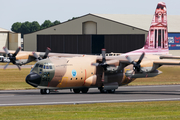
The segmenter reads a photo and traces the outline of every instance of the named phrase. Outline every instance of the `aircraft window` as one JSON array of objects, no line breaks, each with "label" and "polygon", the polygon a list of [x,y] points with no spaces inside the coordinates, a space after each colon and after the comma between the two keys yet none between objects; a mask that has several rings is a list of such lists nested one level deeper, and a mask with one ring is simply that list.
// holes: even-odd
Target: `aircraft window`
[{"label": "aircraft window", "polygon": [[43,69],[45,69],[45,65],[44,64]]},{"label": "aircraft window", "polygon": [[42,66],[44,65],[39,65],[40,68],[44,67]]},{"label": "aircraft window", "polygon": [[49,66],[46,66],[46,69],[49,69]]},{"label": "aircraft window", "polygon": [[39,70],[42,71],[42,69]]},{"label": "aircraft window", "polygon": [[52,69],[52,66],[49,66],[49,69]]}]

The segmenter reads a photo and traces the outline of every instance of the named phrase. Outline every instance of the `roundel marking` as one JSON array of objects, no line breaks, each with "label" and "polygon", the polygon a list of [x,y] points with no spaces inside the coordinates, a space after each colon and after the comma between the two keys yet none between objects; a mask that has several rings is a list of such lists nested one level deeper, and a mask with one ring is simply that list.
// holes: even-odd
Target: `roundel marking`
[{"label": "roundel marking", "polygon": [[76,77],[77,75],[76,69],[75,71],[73,68],[72,73],[72,77]]}]

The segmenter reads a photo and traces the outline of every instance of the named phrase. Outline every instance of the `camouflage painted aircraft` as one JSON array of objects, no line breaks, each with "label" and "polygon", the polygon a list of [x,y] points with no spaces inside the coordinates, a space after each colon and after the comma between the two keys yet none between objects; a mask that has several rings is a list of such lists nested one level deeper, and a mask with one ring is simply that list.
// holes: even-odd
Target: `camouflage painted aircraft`
[{"label": "camouflage painted aircraft", "polygon": [[[8,54],[11,63],[16,64],[20,70],[19,66],[25,64],[34,60],[38,60],[38,61],[31,70],[30,74],[26,78],[26,82],[31,85],[35,87],[40,89],[40,94],[49,94],[51,90],[68,89],[73,89],[74,93],[87,93],[90,88],[98,88],[101,93],[107,92],[114,93],[119,86],[126,85],[133,81],[137,78],[142,78],[153,77],[158,75],[162,73],[161,71],[157,70],[160,66],[165,65],[180,65],[180,60],[171,60],[174,59],[179,59],[179,56],[173,56],[169,54],[168,45],[167,22],[167,17],[166,6],[164,2],[159,2],[156,9],[150,28],[149,33],[146,40],[145,46],[141,49],[126,53],[119,56],[105,56],[105,49],[102,49],[102,56],[91,55],[69,54],[49,53],[50,49],[46,50],[45,54],[32,52],[19,52],[20,48],[17,49],[13,55],[11,50],[10,53],[4,46],[4,51]],[[23,59],[26,60],[24,63]],[[4,67],[6,68],[8,64]],[[46,57],[49,56],[49,58]]]}]

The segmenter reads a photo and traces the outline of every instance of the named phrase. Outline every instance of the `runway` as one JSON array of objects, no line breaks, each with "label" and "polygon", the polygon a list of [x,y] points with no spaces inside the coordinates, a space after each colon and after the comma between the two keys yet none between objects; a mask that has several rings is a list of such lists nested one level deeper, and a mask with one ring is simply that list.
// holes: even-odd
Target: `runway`
[{"label": "runway", "polygon": [[163,101],[180,100],[180,85],[162,85],[160,86],[127,86],[119,87],[119,89],[117,89],[115,93],[103,93],[105,94],[100,93],[98,89],[93,88],[89,90],[90,91],[86,94],[75,94],[69,90],[59,90],[58,92],[54,92],[50,94],[46,95],[41,95],[39,91],[40,90],[1,90],[0,93],[0,106],[8,106],[29,105],[43,105],[64,104],[79,104],[96,103],[117,102],[132,102],[153,101]]}]

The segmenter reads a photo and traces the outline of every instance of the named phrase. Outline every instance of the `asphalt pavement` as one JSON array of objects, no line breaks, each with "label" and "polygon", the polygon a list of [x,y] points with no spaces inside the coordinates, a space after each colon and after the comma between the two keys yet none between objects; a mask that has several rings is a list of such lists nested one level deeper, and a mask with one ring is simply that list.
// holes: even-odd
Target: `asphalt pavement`
[{"label": "asphalt pavement", "polygon": [[50,94],[45,95],[41,95],[39,90],[38,89],[30,90],[0,90],[0,106],[7,106],[28,105],[42,105],[63,104],[80,104],[97,103],[118,102],[133,102],[154,101],[165,101],[180,100],[180,85],[160,85],[156,86],[123,86],[118,88],[115,93],[100,93],[98,89],[94,88],[90,89],[88,93],[86,94],[75,94],[68,89],[69,90],[59,90]]}]

